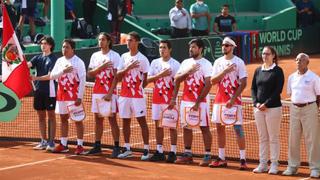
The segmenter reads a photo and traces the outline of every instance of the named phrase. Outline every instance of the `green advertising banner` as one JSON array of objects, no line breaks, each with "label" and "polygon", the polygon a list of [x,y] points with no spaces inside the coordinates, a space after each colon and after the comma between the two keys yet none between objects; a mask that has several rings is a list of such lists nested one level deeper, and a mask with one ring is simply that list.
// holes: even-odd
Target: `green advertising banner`
[{"label": "green advertising banner", "polygon": [[[259,40],[258,39],[259,45],[258,43],[259,50],[258,48],[259,55],[264,46],[271,46],[275,48],[279,56],[296,56],[299,52],[304,52],[309,54],[318,53],[320,52],[320,26],[312,26],[307,28],[301,29],[290,29],[282,30],[264,31],[260,31],[258,36]],[[256,49],[254,44],[253,53],[255,55]],[[256,42],[253,38],[252,41],[254,43]]]},{"label": "green advertising banner", "polygon": [[18,114],[21,107],[21,102],[18,98],[15,93],[1,83],[0,84],[0,121],[5,122],[9,122],[15,120]]}]

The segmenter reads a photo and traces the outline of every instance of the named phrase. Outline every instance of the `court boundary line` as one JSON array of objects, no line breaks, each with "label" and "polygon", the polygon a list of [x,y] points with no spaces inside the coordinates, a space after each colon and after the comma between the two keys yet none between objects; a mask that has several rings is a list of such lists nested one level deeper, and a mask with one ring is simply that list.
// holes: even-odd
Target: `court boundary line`
[{"label": "court boundary line", "polygon": [[66,155],[66,156],[50,159],[43,160],[31,162],[17,165],[10,166],[2,168],[0,168],[0,171],[2,171],[14,169],[30,166],[36,165],[49,162],[59,160],[66,159],[70,157],[74,157],[79,155]]}]

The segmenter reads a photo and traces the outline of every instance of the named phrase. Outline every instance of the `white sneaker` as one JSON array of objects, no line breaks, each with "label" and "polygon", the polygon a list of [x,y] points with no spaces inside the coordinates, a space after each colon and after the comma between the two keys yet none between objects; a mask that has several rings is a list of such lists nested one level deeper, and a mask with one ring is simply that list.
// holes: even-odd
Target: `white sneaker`
[{"label": "white sneaker", "polygon": [[48,144],[46,140],[41,140],[39,144],[32,148],[35,150],[45,150]]},{"label": "white sneaker", "polygon": [[53,149],[54,151],[55,146],[54,142],[48,142],[46,147],[46,151],[53,152]]},{"label": "white sneaker", "polygon": [[278,162],[273,162],[272,164],[271,162],[270,168],[268,172],[268,174],[278,174],[278,164],[279,166]]},{"label": "white sneaker", "polygon": [[47,16],[43,17],[40,17],[40,19],[42,19],[45,23],[49,23],[50,21]]},{"label": "white sneaker", "polygon": [[310,177],[313,178],[319,178],[320,176],[320,172],[317,170],[311,170]]},{"label": "white sneaker", "polygon": [[149,150],[145,149],[143,155],[141,156],[141,160],[144,161],[146,161],[150,159],[150,155]]},{"label": "white sneaker", "polygon": [[126,151],[122,153],[117,156],[118,158],[123,159],[127,158],[132,157],[132,151],[128,150],[126,150]]},{"label": "white sneaker", "polygon": [[298,168],[292,167],[287,167],[287,169],[281,174],[285,176],[290,176],[298,174],[297,169]]},{"label": "white sneaker", "polygon": [[263,173],[268,171],[268,165],[263,163],[261,163],[257,166],[259,167],[257,167],[252,171],[255,173]]}]

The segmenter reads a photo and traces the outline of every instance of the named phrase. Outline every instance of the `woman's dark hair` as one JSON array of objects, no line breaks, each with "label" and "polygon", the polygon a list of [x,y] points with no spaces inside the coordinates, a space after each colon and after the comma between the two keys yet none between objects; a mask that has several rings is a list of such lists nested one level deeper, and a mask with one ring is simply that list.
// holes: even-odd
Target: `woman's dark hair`
[{"label": "woman's dark hair", "polygon": [[271,46],[267,46],[263,47],[269,49],[274,56],[273,61],[277,66],[278,64],[278,58],[277,51]]}]

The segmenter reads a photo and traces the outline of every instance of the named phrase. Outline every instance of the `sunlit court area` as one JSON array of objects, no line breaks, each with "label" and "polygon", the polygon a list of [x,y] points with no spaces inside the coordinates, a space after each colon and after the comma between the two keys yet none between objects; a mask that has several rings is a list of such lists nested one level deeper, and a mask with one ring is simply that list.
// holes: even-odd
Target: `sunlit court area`
[{"label": "sunlit court area", "polygon": [[320,179],[320,121],[319,117],[320,87],[320,2],[316,0],[163,0],[159,1],[141,0],[1,0],[1,39],[0,102],[0,179],[231,179]]}]

